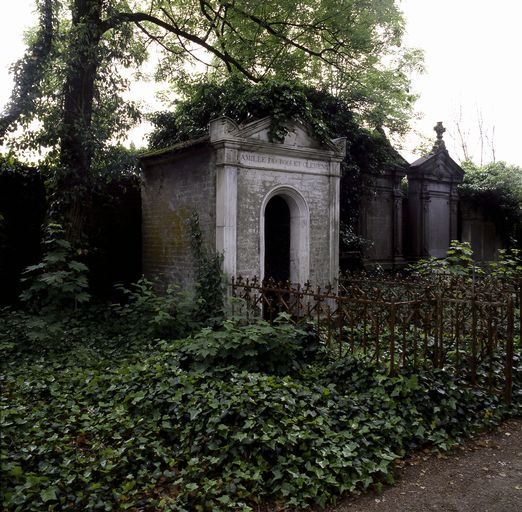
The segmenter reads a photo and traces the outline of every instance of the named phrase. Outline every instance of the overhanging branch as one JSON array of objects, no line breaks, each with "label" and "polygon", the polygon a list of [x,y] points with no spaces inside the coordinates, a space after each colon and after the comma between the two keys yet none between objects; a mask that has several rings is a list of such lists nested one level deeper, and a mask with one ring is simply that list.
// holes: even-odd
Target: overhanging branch
[{"label": "overhanging branch", "polygon": [[24,58],[18,62],[18,66],[15,72],[15,84],[10,101],[6,109],[5,113],[0,119],[0,143],[1,143],[10,127],[15,124],[22,115],[30,111],[38,92],[38,85],[42,77],[44,71],[45,63],[52,49],[53,37],[53,0],[44,0],[39,23],[40,27],[37,34],[36,40],[28,50]]},{"label": "overhanging branch", "polygon": [[151,23],[168,31],[181,38],[185,39],[194,43],[205,49],[217,57],[225,63],[234,67],[252,81],[258,82],[259,78],[252,73],[242,65],[240,61],[229,54],[220,50],[215,46],[204,39],[181,28],[173,23],[169,23],[155,16],[145,13],[138,12],[136,13],[118,13],[103,23],[103,32],[116,27],[121,23],[130,22],[134,23],[147,22]]}]

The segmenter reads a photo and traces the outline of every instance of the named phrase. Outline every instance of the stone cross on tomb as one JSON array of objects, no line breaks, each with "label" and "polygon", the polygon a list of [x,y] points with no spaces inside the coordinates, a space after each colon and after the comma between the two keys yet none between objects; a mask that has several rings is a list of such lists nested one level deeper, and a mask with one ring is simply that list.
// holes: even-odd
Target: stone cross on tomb
[{"label": "stone cross on tomb", "polygon": [[443,126],[442,122],[437,122],[437,124],[434,128],[435,131],[437,135],[437,139],[434,145],[433,151],[436,152],[441,149],[445,149],[445,143],[443,139],[443,135],[446,130]]}]

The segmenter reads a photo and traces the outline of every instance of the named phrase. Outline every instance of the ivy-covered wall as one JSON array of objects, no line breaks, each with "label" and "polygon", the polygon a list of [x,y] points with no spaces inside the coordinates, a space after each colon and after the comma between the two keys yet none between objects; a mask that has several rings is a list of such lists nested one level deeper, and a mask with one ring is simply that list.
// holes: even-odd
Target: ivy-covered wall
[{"label": "ivy-covered wall", "polygon": [[355,122],[351,106],[348,101],[336,97],[325,91],[318,90],[293,82],[270,80],[255,84],[233,76],[222,83],[202,83],[194,87],[185,99],[177,102],[173,111],[157,113],[151,118],[155,128],[149,139],[151,149],[167,148],[177,143],[206,135],[210,121],[225,115],[240,125],[267,117],[272,117],[270,136],[274,142],[281,141],[286,135],[285,124],[289,121],[301,120],[310,125],[317,137],[323,141],[345,137],[347,142],[346,157],[341,165],[340,219],[341,223],[341,253],[360,249],[363,242],[358,236],[358,219],[362,189],[362,174],[370,180],[384,170],[406,169],[408,164],[391,145],[382,129],[375,127],[363,128]]},{"label": "ivy-covered wall", "polygon": [[20,274],[26,266],[37,263],[41,255],[40,239],[41,235],[41,226],[44,220],[47,206],[44,182],[45,178],[40,171],[23,166],[11,158],[0,157],[0,304],[9,304],[16,300],[21,290],[20,279]]},{"label": "ivy-covered wall", "polygon": [[[90,243],[88,252],[80,256],[89,268],[89,279],[92,293],[100,298],[112,295],[116,283],[127,283],[137,280],[141,274],[141,203],[137,177],[131,175],[112,178],[100,175],[96,180],[93,192],[94,196],[93,209],[89,214],[88,232]],[[38,262],[42,255],[41,241],[42,237],[42,226],[46,220],[47,204],[46,182],[49,178],[44,171],[23,165],[8,157],[0,157],[0,304],[12,304],[16,302],[22,288],[20,277],[24,268]]]}]

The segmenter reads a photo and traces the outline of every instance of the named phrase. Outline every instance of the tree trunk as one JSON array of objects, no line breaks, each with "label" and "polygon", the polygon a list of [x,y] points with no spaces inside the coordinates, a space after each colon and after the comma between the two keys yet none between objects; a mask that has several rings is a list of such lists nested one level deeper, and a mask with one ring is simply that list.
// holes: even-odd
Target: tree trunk
[{"label": "tree trunk", "polygon": [[53,209],[63,223],[67,239],[75,245],[80,244],[84,235],[84,227],[90,204],[90,171],[93,148],[92,115],[95,90],[95,83],[99,62],[99,44],[102,33],[101,20],[102,0],[74,0],[71,36],[69,43],[69,51],[63,95],[63,111],[60,147],[60,168],[57,173],[55,196],[58,202]]}]

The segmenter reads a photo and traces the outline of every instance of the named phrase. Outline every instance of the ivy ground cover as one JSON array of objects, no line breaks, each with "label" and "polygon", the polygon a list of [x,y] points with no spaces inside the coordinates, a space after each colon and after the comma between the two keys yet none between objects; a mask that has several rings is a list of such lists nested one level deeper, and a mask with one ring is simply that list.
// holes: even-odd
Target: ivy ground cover
[{"label": "ivy ground cover", "polygon": [[1,384],[1,490],[4,511],[87,510],[182,511],[257,510],[259,506],[272,510],[290,510],[331,503],[344,493],[357,492],[392,479],[394,460],[425,445],[445,449],[460,438],[497,422],[520,409],[520,373],[517,373],[516,404],[508,410],[499,398],[465,386],[443,370],[419,373],[407,370],[393,376],[363,360],[350,357],[333,362],[308,333],[283,323],[272,327],[261,322],[243,326],[228,321],[221,330],[205,329],[191,338],[174,342],[156,340],[154,344],[80,340],[63,349],[21,350],[16,343],[4,344]]}]

